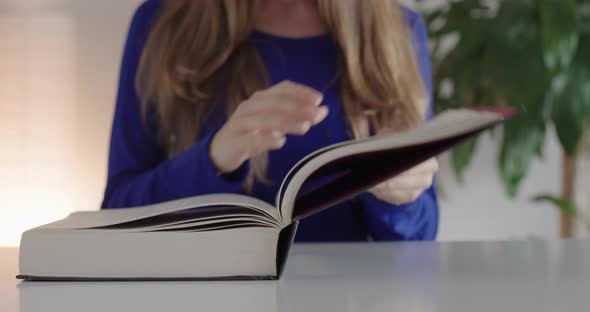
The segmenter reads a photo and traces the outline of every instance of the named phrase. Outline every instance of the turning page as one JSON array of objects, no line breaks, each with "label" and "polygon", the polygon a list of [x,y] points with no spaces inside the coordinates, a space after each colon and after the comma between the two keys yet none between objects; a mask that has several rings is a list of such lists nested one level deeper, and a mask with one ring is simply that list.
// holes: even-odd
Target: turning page
[{"label": "turning page", "polygon": [[443,113],[430,122],[414,129],[403,132],[373,137],[363,140],[351,141],[328,147],[310,155],[298,163],[289,173],[283,182],[277,198],[283,219],[300,219],[355,195],[441,153],[464,140],[496,125],[504,121],[507,115],[495,112],[479,112],[471,110],[456,110]]}]

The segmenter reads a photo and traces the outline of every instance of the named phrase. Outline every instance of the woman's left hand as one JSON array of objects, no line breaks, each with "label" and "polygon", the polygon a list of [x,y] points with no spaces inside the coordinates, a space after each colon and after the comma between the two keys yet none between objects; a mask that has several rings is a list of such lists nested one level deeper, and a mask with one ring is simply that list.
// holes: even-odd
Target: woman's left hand
[{"label": "woman's left hand", "polygon": [[431,159],[377,186],[369,191],[371,193],[379,199],[388,203],[396,205],[400,205],[410,203],[416,201],[423,192],[432,186],[434,176],[439,169],[438,161],[434,158]]}]

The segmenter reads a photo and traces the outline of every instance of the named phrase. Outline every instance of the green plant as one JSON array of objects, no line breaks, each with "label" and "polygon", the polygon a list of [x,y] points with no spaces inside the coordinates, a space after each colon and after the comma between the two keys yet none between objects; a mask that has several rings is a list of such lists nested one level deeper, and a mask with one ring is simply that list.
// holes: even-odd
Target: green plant
[{"label": "green plant", "polygon": [[544,202],[549,203],[559,208],[562,213],[566,214],[572,217],[577,218],[590,230],[590,217],[586,215],[577,207],[575,203],[569,200],[553,196],[549,194],[542,195],[534,196],[533,201],[536,202]]},{"label": "green plant", "polygon": [[[449,1],[447,7],[424,13],[432,39],[435,74],[435,98],[438,110],[467,106],[513,106],[524,112],[504,125],[499,154],[499,169],[505,189],[510,196],[516,196],[522,179],[527,175],[530,163],[536,157],[543,158],[544,142],[548,129],[555,129],[563,150],[562,194],[553,204],[563,209],[558,203],[573,202],[573,187],[578,149],[590,116],[590,0],[499,0],[495,1],[471,0]],[[458,147],[452,153],[452,161],[456,174],[460,179],[477,147],[477,139],[473,139]],[[562,212],[562,237],[572,236],[570,213]],[[458,41],[449,52],[443,51],[444,43],[453,39]]]}]

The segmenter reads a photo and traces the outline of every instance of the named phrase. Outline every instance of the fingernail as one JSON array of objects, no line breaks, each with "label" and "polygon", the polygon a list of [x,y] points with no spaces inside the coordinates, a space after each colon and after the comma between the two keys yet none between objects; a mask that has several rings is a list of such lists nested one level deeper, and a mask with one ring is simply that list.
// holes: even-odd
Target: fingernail
[{"label": "fingernail", "polygon": [[324,95],[320,96],[317,100],[315,104],[315,106],[319,106],[323,101],[324,97],[322,96]]},{"label": "fingernail", "polygon": [[316,125],[318,124],[325,119],[325,118],[329,113],[329,108],[326,106],[321,106],[318,110],[314,119],[314,125]]},{"label": "fingernail", "polygon": [[304,122],[306,123],[303,123],[301,127],[301,131],[305,133],[308,132],[311,127],[311,124],[308,122]]}]

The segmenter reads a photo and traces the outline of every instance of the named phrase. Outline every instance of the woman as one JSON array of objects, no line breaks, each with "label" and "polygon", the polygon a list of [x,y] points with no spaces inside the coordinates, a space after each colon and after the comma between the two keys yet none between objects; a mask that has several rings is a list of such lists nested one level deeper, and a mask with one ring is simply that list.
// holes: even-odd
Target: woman
[{"label": "woman", "polygon": [[[102,208],[132,207],[210,193],[247,193],[272,203],[281,181],[291,167],[304,156],[326,145],[388,131],[401,131],[416,126],[429,116],[431,77],[425,28],[421,18],[392,0],[363,0],[351,1],[329,0],[169,0],[149,0],[139,8],[132,21],[123,58],[121,78],[111,139],[108,182]],[[297,241],[426,240],[435,239],[438,222],[438,205],[432,181],[438,165],[433,159],[351,200],[303,220],[296,236]]]}]

